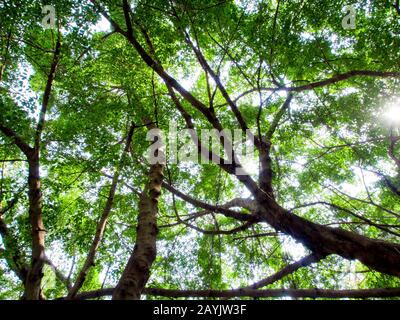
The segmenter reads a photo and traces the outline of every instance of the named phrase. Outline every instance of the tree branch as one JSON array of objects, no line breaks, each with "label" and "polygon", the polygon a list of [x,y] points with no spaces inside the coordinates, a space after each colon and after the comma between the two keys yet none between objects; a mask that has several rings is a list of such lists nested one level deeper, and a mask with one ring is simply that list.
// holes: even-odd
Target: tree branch
[{"label": "tree branch", "polygon": [[125,154],[129,151],[131,144],[135,126],[132,122],[126,141],[125,147],[119,161],[118,166],[116,170],[112,179],[112,182],[106,204],[104,208],[100,219],[97,225],[96,232],[95,236],[93,240],[84,264],[78,275],[76,280],[74,284],[70,289],[68,294],[68,298],[71,299],[75,296],[84,283],[85,280],[90,268],[94,265],[95,255],[103,237],[104,232],[106,227],[107,221],[112,209],[114,203],[114,199],[119,179],[120,171],[123,165]]},{"label": "tree branch", "polygon": [[397,144],[400,140],[400,137],[394,137],[392,134],[390,137],[390,145],[388,149],[388,153],[390,157],[395,163],[397,167],[399,172],[400,172],[400,158],[396,157],[395,153],[395,148]]},{"label": "tree branch", "polygon": [[2,124],[0,124],[0,131],[2,131],[4,135],[11,139],[15,144],[25,155],[28,159],[30,158],[33,152],[33,148],[32,148],[16,133],[11,129],[7,127]]},{"label": "tree branch", "polygon": [[290,87],[269,87],[253,88],[246,91],[241,94],[232,101],[237,101],[243,97],[249,94],[260,90],[263,91],[278,91],[295,92],[299,92],[309,90],[334,84],[343,81],[347,80],[353,77],[361,76],[372,77],[388,78],[392,77],[396,78],[400,77],[400,72],[392,72],[365,70],[353,70],[348,72],[336,75],[330,78],[305,85]]},{"label": "tree branch", "polygon": [[287,266],[274,274],[251,285],[247,286],[241,289],[258,289],[271,284],[283,278],[288,275],[293,273],[299,269],[306,266],[319,261],[325,257],[311,254]]},{"label": "tree branch", "polygon": [[[272,297],[279,298],[283,297],[312,298],[377,298],[400,297],[400,288],[370,289],[331,290],[315,288],[307,289],[277,289],[259,290],[253,289],[221,290],[176,290],[156,288],[146,288],[143,293],[147,295],[175,298],[183,297],[210,298],[218,298],[253,297],[263,298]],[[112,295],[114,288],[107,288],[104,289],[86,292],[80,294],[76,296],[76,300],[81,300],[92,299]]]},{"label": "tree branch", "polygon": [[61,270],[60,271],[46,255],[44,261],[54,272],[57,278],[66,286],[67,290],[70,290],[72,286],[69,278],[64,275]]},{"label": "tree branch", "polygon": [[61,49],[61,35],[58,31],[58,35],[55,49],[52,63],[50,68],[50,72],[48,76],[43,98],[42,106],[40,111],[39,118],[35,134],[34,147],[37,151],[39,149],[40,139],[44,128],[46,112],[47,112],[49,102],[53,84],[55,77],[56,71],[59,61]]},{"label": "tree branch", "polygon": [[369,225],[377,228],[393,235],[400,237],[400,234],[389,229],[366,218],[355,213],[348,209],[332,203],[323,201],[319,201],[315,202],[304,204],[295,208],[296,209],[304,207],[312,206],[317,205],[323,205],[328,206],[337,210],[345,212],[363,221]]},{"label": "tree branch", "polygon": [[[193,198],[181,192],[170,185],[164,181],[162,185],[163,187],[183,200],[191,204],[196,207],[197,207],[214,212],[220,213],[228,217],[231,217],[241,221],[246,221],[251,222],[256,221],[259,219],[253,215],[245,214],[232,210],[226,208],[226,206],[217,206],[209,204]],[[234,206],[232,203],[228,204],[232,207]]]}]

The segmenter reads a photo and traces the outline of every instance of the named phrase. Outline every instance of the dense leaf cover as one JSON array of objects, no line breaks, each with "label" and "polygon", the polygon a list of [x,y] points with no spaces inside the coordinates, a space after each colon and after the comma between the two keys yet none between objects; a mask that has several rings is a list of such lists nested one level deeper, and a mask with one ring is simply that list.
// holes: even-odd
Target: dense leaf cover
[{"label": "dense leaf cover", "polygon": [[[113,298],[158,298],[164,296],[178,296],[181,290],[282,289],[379,289],[400,287],[399,243],[400,229],[400,9],[390,1],[356,1],[355,29],[342,28],[347,0],[169,0],[45,1],[5,0],[0,3],[0,299],[55,299],[118,286]],[[255,154],[232,165],[186,161],[173,162],[168,151],[165,166],[150,164],[145,156],[152,142],[147,137],[149,130],[158,128],[165,134],[167,146],[171,144],[170,127],[177,128],[177,147],[184,154],[192,137],[180,130],[192,128],[200,135],[202,129],[250,130],[254,136]],[[43,5],[53,5],[57,13],[54,29],[43,28]],[[303,295],[283,291],[279,294],[264,293],[265,298]],[[137,288],[136,295],[125,295],[117,290],[125,286]],[[238,176],[233,169],[240,162],[250,175]],[[219,296],[214,292],[180,296]],[[327,229],[305,225],[310,222]],[[336,233],[337,227],[349,233]],[[244,296],[258,296],[255,291]],[[173,295],[162,289],[175,290]]]}]

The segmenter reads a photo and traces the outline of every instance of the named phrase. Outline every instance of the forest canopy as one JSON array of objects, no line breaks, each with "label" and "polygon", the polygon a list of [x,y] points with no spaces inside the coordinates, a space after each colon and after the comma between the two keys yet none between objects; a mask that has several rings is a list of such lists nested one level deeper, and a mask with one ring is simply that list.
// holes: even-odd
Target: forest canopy
[{"label": "forest canopy", "polygon": [[0,8],[0,299],[50,300],[55,299],[148,299],[235,298],[239,299],[376,298],[397,299],[400,295],[400,12],[399,1],[381,1],[301,0],[2,0]]}]

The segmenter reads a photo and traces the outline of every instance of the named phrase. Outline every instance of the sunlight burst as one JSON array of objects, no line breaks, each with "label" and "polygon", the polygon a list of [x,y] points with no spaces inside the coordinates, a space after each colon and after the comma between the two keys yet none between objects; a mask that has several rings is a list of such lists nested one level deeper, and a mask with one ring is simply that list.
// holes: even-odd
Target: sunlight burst
[{"label": "sunlight burst", "polygon": [[389,103],[387,105],[383,114],[384,119],[392,126],[400,126],[400,98],[396,98],[398,99],[393,100]]}]

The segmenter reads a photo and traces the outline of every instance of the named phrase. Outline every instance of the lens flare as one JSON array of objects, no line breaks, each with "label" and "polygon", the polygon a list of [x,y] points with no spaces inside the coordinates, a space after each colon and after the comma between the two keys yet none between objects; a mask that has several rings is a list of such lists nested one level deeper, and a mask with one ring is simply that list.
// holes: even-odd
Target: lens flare
[{"label": "lens flare", "polygon": [[397,98],[397,99],[389,103],[386,107],[383,113],[383,118],[384,116],[385,121],[387,121],[389,125],[394,126],[400,126],[400,98]]}]

